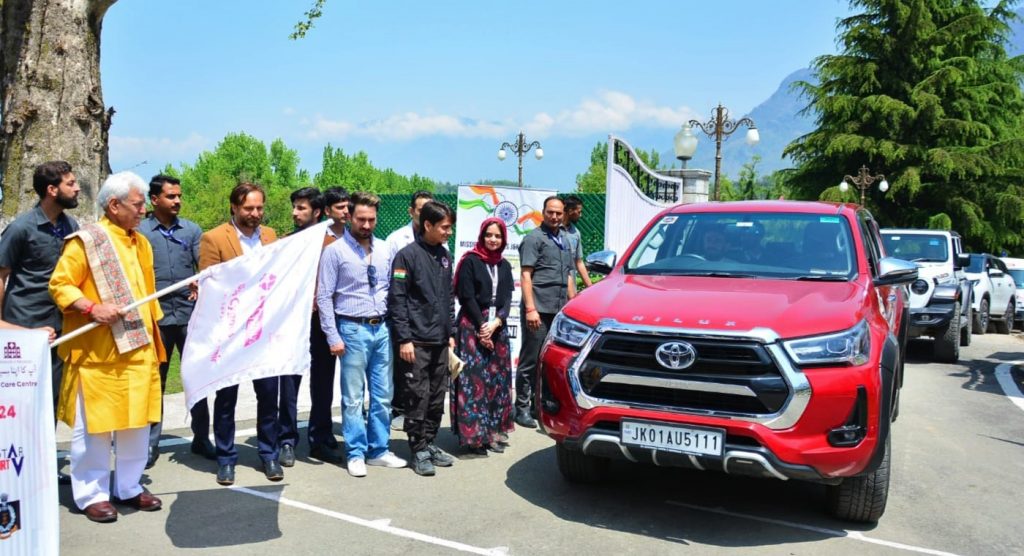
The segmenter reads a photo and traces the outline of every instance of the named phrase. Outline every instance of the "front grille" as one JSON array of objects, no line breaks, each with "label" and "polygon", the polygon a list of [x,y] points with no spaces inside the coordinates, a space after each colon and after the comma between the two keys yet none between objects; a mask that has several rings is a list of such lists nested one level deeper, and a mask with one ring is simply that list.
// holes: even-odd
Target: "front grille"
[{"label": "front grille", "polygon": [[[731,412],[749,414],[771,414],[781,410],[789,396],[789,388],[776,364],[763,345],[756,341],[696,339],[610,332],[599,338],[580,368],[578,376],[584,392],[592,397],[629,404],[652,405],[683,410]],[[694,348],[697,357],[687,369],[675,370],[666,368],[659,363],[655,354],[658,347],[669,341],[685,341]],[[730,390],[743,388],[746,396]],[[677,387],[680,381],[686,381],[687,387]],[[644,384],[629,384],[642,379]],[[661,386],[672,381],[674,386]]]}]

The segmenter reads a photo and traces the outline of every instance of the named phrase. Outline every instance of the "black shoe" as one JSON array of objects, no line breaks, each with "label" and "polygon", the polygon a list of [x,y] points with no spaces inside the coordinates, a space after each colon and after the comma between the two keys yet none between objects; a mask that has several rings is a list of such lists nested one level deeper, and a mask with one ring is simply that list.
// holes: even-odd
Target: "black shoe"
[{"label": "black shoe", "polygon": [[484,445],[484,448],[488,451],[499,453],[504,453],[505,449],[500,443],[493,443]]},{"label": "black shoe", "polygon": [[471,447],[466,448],[467,455],[474,457],[489,457],[487,449],[481,446],[479,447]]},{"label": "black shoe", "polygon": [[267,460],[263,462],[263,470],[268,480],[276,482],[282,480],[284,477],[284,473],[280,464],[275,460]]},{"label": "black shoe", "polygon": [[57,476],[57,481],[59,485],[71,485],[71,478],[68,474],[58,471]]},{"label": "black shoe", "polygon": [[431,453],[427,450],[415,452],[412,466],[415,473],[422,476],[435,476],[435,467],[431,460]]},{"label": "black shoe", "polygon": [[148,446],[148,455],[147,462],[144,469],[149,469],[154,466],[159,457],[159,452],[157,447],[153,446]]},{"label": "black shoe", "polygon": [[336,464],[342,464],[342,459],[336,450],[338,448],[332,448],[324,444],[311,444],[309,454],[311,458],[319,460],[325,463]]},{"label": "black shoe", "polygon": [[216,460],[216,449],[207,437],[194,437],[194,438],[191,444],[191,452],[194,454],[200,455],[207,459],[212,460]]},{"label": "black shoe", "polygon": [[281,446],[278,460],[281,466],[288,467],[294,466],[295,462],[295,452],[293,446],[289,444],[285,444]]},{"label": "black shoe", "polygon": [[431,456],[431,463],[436,466],[443,467],[449,467],[453,465],[454,461],[453,457],[442,450],[434,444],[430,444],[427,449]]},{"label": "black shoe", "polygon": [[218,468],[216,480],[218,484],[226,486],[234,485],[235,477],[235,466],[231,463],[226,465],[219,465]]},{"label": "black shoe", "polygon": [[515,423],[525,428],[529,428],[531,429],[536,428],[537,424],[535,419],[531,417],[528,411],[524,410],[519,410],[516,414],[515,419]]}]

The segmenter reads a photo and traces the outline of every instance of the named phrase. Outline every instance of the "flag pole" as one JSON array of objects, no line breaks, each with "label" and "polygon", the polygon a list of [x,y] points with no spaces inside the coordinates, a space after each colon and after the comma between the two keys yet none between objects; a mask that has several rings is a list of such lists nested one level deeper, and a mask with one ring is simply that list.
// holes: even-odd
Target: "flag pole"
[{"label": "flag pole", "polygon": [[[130,304],[120,309],[120,312],[131,310],[150,302],[163,296],[178,290],[200,280],[207,273],[209,268],[191,277],[182,280],[152,294]],[[88,324],[60,337],[50,344],[50,348],[54,348],[65,342],[88,332],[103,324],[95,321]]]}]

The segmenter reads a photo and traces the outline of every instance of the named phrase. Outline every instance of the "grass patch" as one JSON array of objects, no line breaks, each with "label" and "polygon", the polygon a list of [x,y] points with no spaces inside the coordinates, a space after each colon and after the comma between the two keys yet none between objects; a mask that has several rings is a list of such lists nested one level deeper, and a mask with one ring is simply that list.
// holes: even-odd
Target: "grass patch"
[{"label": "grass patch", "polygon": [[180,374],[180,357],[177,349],[175,350],[170,362],[166,382],[165,394],[173,394],[183,392],[183,387]]}]

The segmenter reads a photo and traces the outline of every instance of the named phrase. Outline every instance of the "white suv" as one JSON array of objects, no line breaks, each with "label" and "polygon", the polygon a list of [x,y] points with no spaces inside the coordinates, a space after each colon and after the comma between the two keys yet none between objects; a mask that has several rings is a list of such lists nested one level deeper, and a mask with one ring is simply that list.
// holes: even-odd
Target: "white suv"
[{"label": "white suv", "polygon": [[1009,275],[1014,279],[1016,290],[1016,302],[1017,306],[1015,312],[1015,325],[1020,330],[1024,330],[1024,259],[1005,257],[1000,258],[1007,268]]},{"label": "white suv", "polygon": [[974,334],[985,334],[990,327],[1003,334],[1008,334],[1012,330],[1016,303],[1016,288],[1014,279],[1009,275],[1006,265],[995,256],[987,254],[970,254],[970,264],[965,270],[966,277],[973,282],[973,302],[972,307],[974,315],[972,328]]},{"label": "white suv", "polygon": [[933,353],[936,360],[954,364],[959,358],[960,346],[970,345],[972,322],[972,288],[962,269],[969,264],[969,257],[962,249],[961,237],[956,232],[921,229],[882,229],[881,233],[886,255],[916,263],[919,269],[919,278],[910,285],[910,315],[908,333],[909,338],[924,336],[934,338]]}]

